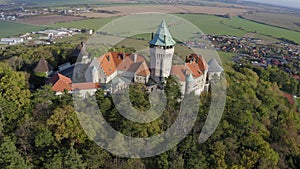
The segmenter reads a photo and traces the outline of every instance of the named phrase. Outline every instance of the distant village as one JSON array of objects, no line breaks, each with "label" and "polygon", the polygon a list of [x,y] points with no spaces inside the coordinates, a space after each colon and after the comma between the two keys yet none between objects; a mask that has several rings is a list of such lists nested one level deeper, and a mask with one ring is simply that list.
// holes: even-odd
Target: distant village
[{"label": "distant village", "polygon": [[93,34],[93,30],[88,30],[88,31],[75,28],[61,28],[57,29],[48,29],[35,32],[26,33],[17,37],[3,38],[0,39],[0,45],[15,45],[25,43],[30,41],[31,43],[36,44],[42,44],[46,45],[50,44],[55,43],[54,39],[60,39],[68,37],[71,37],[78,34],[84,33]]},{"label": "distant village", "polygon": [[69,7],[57,9],[58,8],[30,8],[26,9],[26,6],[20,6],[18,9],[10,11],[0,11],[0,20],[4,20],[15,21],[18,19],[22,19],[26,17],[32,16],[45,15],[53,14],[68,15],[73,15],[83,13],[88,13],[92,11],[92,8],[69,8]]},{"label": "distant village", "polygon": [[247,37],[240,38],[232,36],[227,36],[207,35],[208,39],[213,43],[213,47],[220,51],[226,52],[235,53],[235,57],[233,59],[234,62],[240,64],[250,63],[250,64],[266,68],[266,67],[271,66],[275,66],[280,68],[284,71],[288,73],[300,82],[300,47],[299,45],[286,42],[279,42],[272,44],[262,44],[260,39],[256,38],[245,38]]}]

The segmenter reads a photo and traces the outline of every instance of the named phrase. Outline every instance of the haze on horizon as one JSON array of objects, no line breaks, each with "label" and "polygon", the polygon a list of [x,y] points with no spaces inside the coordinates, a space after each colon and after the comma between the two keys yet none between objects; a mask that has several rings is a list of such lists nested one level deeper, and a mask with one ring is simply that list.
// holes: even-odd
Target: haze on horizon
[{"label": "haze on horizon", "polygon": [[300,0],[243,0],[246,1],[251,1],[261,3],[276,5],[281,6],[296,8],[300,9]]}]

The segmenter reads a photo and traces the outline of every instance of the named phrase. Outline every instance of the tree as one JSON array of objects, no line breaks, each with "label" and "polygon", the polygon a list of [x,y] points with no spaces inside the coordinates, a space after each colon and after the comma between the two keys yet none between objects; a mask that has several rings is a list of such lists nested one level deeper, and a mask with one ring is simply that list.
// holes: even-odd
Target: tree
[{"label": "tree", "polygon": [[52,136],[52,132],[46,128],[41,129],[36,135],[35,138],[35,146],[38,147],[43,148],[47,146],[53,145],[54,143],[54,137]]},{"label": "tree", "polygon": [[0,62],[0,110],[2,121],[4,128],[5,132],[9,132],[13,130],[17,126],[19,122],[24,116],[30,107],[30,103],[31,103],[30,99],[31,95],[30,91],[27,88],[25,74],[21,72],[16,72],[12,70],[9,66],[4,63]]},{"label": "tree", "polygon": [[106,165],[107,161],[111,160],[111,158],[107,151],[101,148],[101,147],[97,145],[93,142],[91,142],[88,146],[88,148],[83,150],[83,159],[86,163],[88,168],[92,169],[105,168],[105,163]]},{"label": "tree", "polygon": [[63,149],[59,151],[50,158],[47,161],[44,166],[47,169],[54,169],[52,168],[62,169],[66,168],[71,169],[84,169],[88,166],[86,164],[82,159],[82,155],[79,154],[76,149],[75,150],[73,146],[72,145],[70,149]]},{"label": "tree", "polygon": [[76,143],[84,143],[84,141],[88,139],[77,118],[76,111],[75,113],[74,107],[66,105],[68,106],[60,107],[56,108],[53,112],[53,115],[47,120],[47,124],[54,132],[55,139],[60,142],[61,141],[65,139],[69,141],[71,144]]},{"label": "tree", "polygon": [[17,151],[17,149],[14,143],[10,138],[10,137],[5,136],[1,141],[0,150],[0,168],[14,169],[19,168],[25,169],[28,168],[28,169],[32,167],[26,163],[25,161]]},{"label": "tree", "polygon": [[67,152],[64,158],[63,159],[63,168],[74,169],[82,169],[86,168],[86,164],[82,159],[82,155],[80,155],[72,146]]}]

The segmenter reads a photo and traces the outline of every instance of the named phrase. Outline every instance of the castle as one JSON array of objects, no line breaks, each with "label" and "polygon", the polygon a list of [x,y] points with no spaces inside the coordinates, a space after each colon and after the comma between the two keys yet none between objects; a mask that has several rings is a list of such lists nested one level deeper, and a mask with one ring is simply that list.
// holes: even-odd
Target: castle
[{"label": "castle", "polygon": [[71,93],[80,93],[84,98],[87,93],[91,95],[99,88],[103,88],[108,93],[115,93],[129,86],[133,82],[145,84],[150,91],[165,84],[165,79],[171,76],[175,76],[181,86],[181,92],[182,94],[194,92],[196,95],[200,95],[203,90],[208,90],[209,82],[214,78],[220,76],[223,69],[214,58],[209,61],[208,65],[203,57],[196,54],[191,54],[186,57],[185,64],[181,65],[173,65],[172,63],[176,41],[172,37],[168,29],[166,22],[162,21],[155,34],[152,33],[152,37],[149,43],[150,53],[150,68],[148,65],[146,60],[142,55],[134,53],[133,54],[118,52],[109,52],[101,56],[90,61],[84,75],[85,79],[85,83],[72,83],[71,79],[63,76],[62,74],[57,74],[48,80],[53,84],[53,89],[57,94],[61,94],[63,90],[67,90]]},{"label": "castle", "polygon": [[[164,83],[166,78],[171,75],[175,76],[181,85],[181,93],[188,93],[195,92],[196,95],[200,95],[203,90],[207,90],[209,84],[207,80],[211,79],[214,74],[220,75],[223,70],[216,61],[215,59],[210,60],[211,64],[209,67],[203,57],[195,54],[192,54],[186,58],[184,65],[172,65],[173,56],[176,43],[169,32],[166,22],[162,21],[155,35],[152,32],[152,37],[149,43],[150,51],[150,69],[144,57],[138,54],[132,54],[116,52],[109,52],[98,58],[94,58],[85,73],[85,77],[88,82],[98,83],[112,93],[119,91],[128,86],[132,82],[142,83],[149,86],[149,80],[159,85]],[[214,69],[209,69],[210,67]]]}]

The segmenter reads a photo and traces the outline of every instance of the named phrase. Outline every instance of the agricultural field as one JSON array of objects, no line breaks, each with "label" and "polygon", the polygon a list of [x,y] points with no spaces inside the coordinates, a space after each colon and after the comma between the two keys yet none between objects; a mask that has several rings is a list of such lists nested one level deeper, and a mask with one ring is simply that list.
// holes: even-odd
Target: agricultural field
[{"label": "agricultural field", "polygon": [[51,27],[58,27],[56,28],[63,27],[73,27],[81,29],[92,29],[97,30],[106,24],[112,21],[115,18],[99,18],[95,19],[88,19],[75,21],[67,22],[57,23],[49,25],[46,26]]},{"label": "agricultural field", "polygon": [[[241,37],[250,35],[253,37],[258,37],[262,39],[265,39],[269,42],[279,41],[275,38],[283,38],[287,39],[292,40],[300,44],[300,32],[285,29],[267,25],[258,23],[241,18],[237,17],[226,18],[213,15],[201,14],[174,14],[189,21],[199,28],[203,32],[206,34],[229,35]],[[49,20],[45,18],[45,22],[38,19],[34,21],[34,20],[30,21],[36,23],[40,22],[42,26],[35,26],[26,24],[11,22],[0,22],[2,23],[0,36],[9,36],[27,32],[36,31],[42,29],[46,27],[50,28],[71,27],[82,29],[93,29],[97,31],[103,26],[108,23],[119,17],[112,17],[110,18],[97,18],[80,20],[72,21],[68,21],[55,23],[55,18],[52,23],[53,24],[48,24]],[[67,18],[71,20],[78,18]]]},{"label": "agricultural field", "polygon": [[[115,0],[113,3],[113,0],[84,0],[86,1],[78,0],[50,0],[52,1],[46,0],[31,0],[30,2],[32,5],[33,3],[35,7],[52,6],[57,6],[72,5],[87,4],[91,4],[108,5],[114,3],[122,3],[127,0]],[[24,0],[14,0],[21,3],[22,2],[27,2]],[[115,2],[118,1],[120,2]]]},{"label": "agricultural field", "polygon": [[247,9],[243,9],[227,7],[216,7],[198,6],[176,5],[133,5],[129,6],[125,5],[122,5],[118,6],[106,6],[95,8],[93,9],[95,10],[102,11],[100,12],[95,12],[79,14],[81,16],[96,18],[110,17],[115,16],[122,16],[134,14],[139,13],[155,12],[162,13],[190,13],[213,14],[222,15],[229,14],[233,16],[240,15],[248,11]]},{"label": "agricultural field", "polygon": [[266,24],[280,27],[289,29],[294,30],[300,31],[300,17],[298,16],[293,15],[289,14],[284,14],[266,13],[254,13],[256,14],[246,15],[242,16],[247,19]]},{"label": "agricultural field", "polygon": [[250,21],[237,17],[232,17],[231,19],[227,19],[222,22],[227,26],[237,30],[241,29],[241,30],[249,32],[255,32],[262,35],[280,38],[283,38],[291,40],[299,44],[300,44],[300,32],[289,30],[272,26],[262,24]]},{"label": "agricultural field", "polygon": [[206,34],[210,34],[227,35],[232,35],[241,37],[245,35],[247,32],[243,30],[240,30],[221,23],[230,19],[226,18],[211,15],[207,15],[187,14],[178,14],[177,16],[181,17],[189,21],[199,28],[200,30]]},{"label": "agricultural field", "polygon": [[20,23],[8,21],[0,21],[0,37],[7,37],[12,36],[29,32],[36,31],[40,30],[44,28],[43,26],[36,26]]},{"label": "agricultural field", "polygon": [[295,42],[300,43],[300,34],[299,32],[262,24],[251,21],[237,17],[232,17],[231,19],[225,18],[209,15],[184,14],[183,14],[177,15],[184,18],[188,20],[197,26],[202,31],[207,34],[230,35],[238,36],[241,37],[248,34],[253,32],[263,38],[263,36],[268,37],[268,41],[274,38],[283,38],[295,41]]},{"label": "agricultural field", "polygon": [[35,25],[39,25],[54,24],[60,22],[69,22],[77,20],[82,20],[85,18],[81,17],[72,16],[60,15],[41,15],[39,16],[33,16],[23,19],[18,20],[18,22],[29,24]]}]

